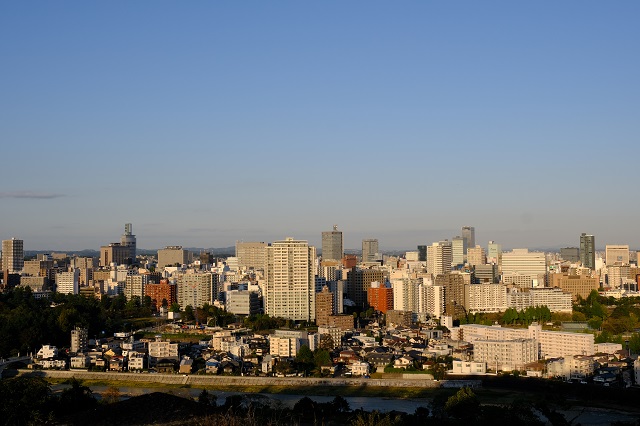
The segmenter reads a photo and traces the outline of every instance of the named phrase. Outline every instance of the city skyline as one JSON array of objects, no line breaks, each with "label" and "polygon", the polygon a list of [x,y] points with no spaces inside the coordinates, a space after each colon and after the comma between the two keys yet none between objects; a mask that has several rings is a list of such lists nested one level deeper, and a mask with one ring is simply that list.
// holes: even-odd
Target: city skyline
[{"label": "city skyline", "polygon": [[635,19],[640,13],[640,2],[625,1],[609,4],[587,1],[517,3],[502,1],[443,3],[411,1],[401,4],[324,2],[320,4],[255,2],[167,4],[145,1],[126,4],[90,4],[72,0],[63,4],[18,2],[5,4],[0,19],[4,78],[0,82],[0,137],[4,141],[0,183],[0,239],[24,239],[26,250],[95,250],[120,238],[123,224],[133,222],[139,249],[156,249],[170,244],[191,247],[231,247],[237,240],[270,242],[293,236],[320,248],[321,233],[337,223],[344,234],[344,249],[357,249],[363,239],[378,238],[381,250],[408,249],[460,235],[460,226],[475,226],[477,245],[493,240],[505,248],[578,246],[580,233],[595,235],[598,248],[608,244],[640,245],[640,227],[635,226],[640,200],[632,196],[637,173],[631,164],[613,162],[610,156],[637,152],[639,130],[640,90],[638,79],[640,31]]}]

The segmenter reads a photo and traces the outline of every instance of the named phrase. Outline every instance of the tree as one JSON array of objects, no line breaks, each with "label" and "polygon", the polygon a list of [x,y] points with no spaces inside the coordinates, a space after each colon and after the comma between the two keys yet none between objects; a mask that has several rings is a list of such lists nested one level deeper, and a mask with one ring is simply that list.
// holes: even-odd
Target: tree
[{"label": "tree", "polygon": [[97,401],[89,387],[81,385],[81,383],[76,379],[74,377],[71,381],[71,387],[62,391],[58,408],[58,412],[62,414],[67,414],[75,412],[79,406],[80,407],[91,409],[97,405]]},{"label": "tree", "polygon": [[341,396],[336,396],[331,402],[331,408],[334,412],[341,413],[348,412],[351,410],[349,404],[347,400]]},{"label": "tree", "polygon": [[0,423],[4,425],[12,425],[45,424],[51,411],[52,394],[50,385],[43,378],[29,377],[17,377],[13,378],[0,380]]},{"label": "tree", "polygon": [[332,360],[329,351],[328,351],[324,349],[317,349],[313,355],[315,366],[319,369],[324,366],[331,366],[332,364]]},{"label": "tree", "polygon": [[194,320],[195,316],[194,315],[194,310],[192,306],[191,305],[187,305],[184,310],[185,320],[190,321]]},{"label": "tree", "polygon": [[318,347],[327,351],[332,351],[335,347],[335,343],[331,335],[329,334],[321,334],[320,339],[319,345]]},{"label": "tree", "polygon": [[302,370],[308,374],[313,368],[315,364],[314,354],[307,345],[302,345],[299,350],[296,356],[295,360],[298,370]]},{"label": "tree", "polygon": [[444,408],[447,414],[453,417],[461,419],[470,419],[477,416],[479,413],[480,404],[478,399],[474,392],[468,387],[463,387],[454,395],[448,398]]},{"label": "tree", "polygon": [[173,302],[175,303],[172,303],[169,310],[174,313],[178,313],[181,311],[180,306],[177,302]]}]

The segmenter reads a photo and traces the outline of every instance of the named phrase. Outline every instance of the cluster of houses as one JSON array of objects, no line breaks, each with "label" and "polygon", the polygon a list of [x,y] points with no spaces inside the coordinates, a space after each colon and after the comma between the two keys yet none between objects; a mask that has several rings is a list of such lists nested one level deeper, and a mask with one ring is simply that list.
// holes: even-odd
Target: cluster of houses
[{"label": "cluster of houses", "polygon": [[297,329],[277,330],[268,335],[251,333],[249,329],[231,326],[226,328],[208,328],[202,331],[204,338],[197,343],[178,343],[162,339],[160,335],[147,339],[138,339],[127,333],[116,333],[115,337],[89,340],[85,329],[77,328],[71,332],[71,348],[60,351],[54,346],[44,344],[34,359],[34,368],[195,374],[266,375],[278,376],[299,374],[296,370],[277,368],[281,362],[293,368],[296,357],[303,346],[308,346],[310,350],[327,349],[331,358],[331,365],[320,366],[323,374],[336,376],[367,377],[374,372],[413,370],[423,372],[446,371],[450,377],[516,372],[528,376],[598,383],[606,386],[640,384],[640,361],[633,359],[621,344],[609,343],[594,344],[592,334],[547,331],[537,324],[518,329],[471,324],[448,328],[432,326],[424,327],[381,327],[374,323],[361,332],[344,330],[338,327],[319,327],[316,333]]}]

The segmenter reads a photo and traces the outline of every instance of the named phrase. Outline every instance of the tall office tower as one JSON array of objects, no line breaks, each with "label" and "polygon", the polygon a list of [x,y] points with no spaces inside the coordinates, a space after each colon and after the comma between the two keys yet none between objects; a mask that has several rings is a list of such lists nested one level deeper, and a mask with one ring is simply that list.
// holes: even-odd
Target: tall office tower
[{"label": "tall office tower", "polygon": [[266,262],[266,251],[267,243],[263,242],[244,242],[236,241],[236,256],[238,259],[238,266],[242,268],[258,270],[264,270]]},{"label": "tall office tower", "polygon": [[315,270],[316,250],[314,246],[309,246],[307,241],[286,238],[285,240],[276,241],[266,248],[265,313],[273,317],[279,317],[299,321],[315,321]]},{"label": "tall office tower", "polygon": [[422,262],[426,262],[427,260],[427,246],[425,245],[419,245],[417,246],[418,254],[418,260]]},{"label": "tall office tower", "polygon": [[132,224],[130,223],[125,224],[125,229],[124,233],[121,237],[121,245],[127,249],[127,263],[132,264],[136,262],[136,256],[137,252],[136,239],[135,235],[132,234]]},{"label": "tall office tower", "polygon": [[605,262],[607,266],[616,264],[629,265],[629,245],[606,245],[605,250]]},{"label": "tall office tower", "polygon": [[322,232],[322,261],[328,260],[339,261],[343,258],[343,236],[342,232],[337,230],[337,225],[334,225],[332,231],[328,231]]},{"label": "tall office tower", "polygon": [[494,241],[489,241],[487,249],[487,262],[496,264],[501,266],[502,262],[502,246]]},{"label": "tall office tower", "polygon": [[71,331],[71,343],[70,352],[76,354],[85,352],[88,348],[88,330],[77,326]]},{"label": "tall office tower", "polygon": [[580,251],[579,249],[580,260],[583,266],[584,267],[589,268],[593,270],[595,269],[595,237],[592,235],[587,235],[586,233],[582,233],[580,237]]},{"label": "tall office tower", "polygon": [[467,252],[466,239],[459,236],[453,238],[451,243],[452,247],[452,260],[451,267],[453,268],[458,265],[464,265],[465,261],[465,255]]},{"label": "tall office tower", "polygon": [[218,274],[210,273],[184,273],[177,276],[177,300],[183,310],[187,305],[193,308],[202,307],[205,303],[211,306],[218,296]]},{"label": "tall office tower", "polygon": [[458,273],[447,273],[435,276],[434,286],[442,286],[444,289],[444,297],[445,313],[455,318],[459,318],[465,315],[465,310],[467,306],[467,303],[464,278],[462,274]]},{"label": "tall office tower", "polygon": [[158,258],[157,267],[162,268],[166,266],[170,266],[187,264],[191,261],[192,255],[188,250],[184,250],[181,246],[168,246],[163,249],[158,250]]},{"label": "tall office tower", "polygon": [[453,258],[452,245],[447,239],[443,241],[435,242],[430,246],[427,247],[427,271],[434,276],[447,273],[451,271],[451,266]]},{"label": "tall office tower", "polygon": [[334,294],[330,292],[328,287],[324,286],[321,291],[316,293],[316,300],[315,315],[316,325],[321,326],[329,326],[329,317],[334,315]]},{"label": "tall office tower", "polygon": [[473,266],[482,265],[487,263],[487,259],[485,249],[478,245],[472,248],[468,248],[467,253],[467,263]]},{"label": "tall office tower", "polygon": [[55,278],[56,286],[56,292],[63,294],[79,294],[79,281],[80,271],[72,267],[69,271],[57,273]]},{"label": "tall office tower", "polygon": [[462,238],[466,241],[465,250],[465,255],[467,254],[466,249],[466,248],[475,247],[475,228],[471,226],[463,226],[461,230]]},{"label": "tall office tower", "polygon": [[377,239],[362,239],[362,262],[372,262],[378,260],[379,254],[379,248]]},{"label": "tall office tower", "polygon": [[566,247],[560,249],[560,255],[561,259],[570,262],[576,262],[580,261],[579,248],[575,247]]},{"label": "tall office tower", "polygon": [[21,272],[24,267],[24,257],[23,240],[13,238],[10,240],[2,240],[2,271],[7,271],[12,274]]},{"label": "tall office tower", "polygon": [[347,273],[346,292],[348,298],[354,302],[357,308],[362,309],[366,309],[367,303],[367,291],[373,282],[384,282],[384,275],[383,271],[375,269],[362,269],[358,270],[354,268]]}]

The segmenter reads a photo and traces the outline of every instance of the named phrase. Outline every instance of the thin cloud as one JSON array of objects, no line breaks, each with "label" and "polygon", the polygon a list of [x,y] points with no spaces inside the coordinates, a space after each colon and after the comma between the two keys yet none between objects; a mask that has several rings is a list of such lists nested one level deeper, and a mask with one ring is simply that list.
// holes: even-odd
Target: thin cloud
[{"label": "thin cloud", "polygon": [[9,192],[0,192],[0,198],[28,199],[51,199],[55,198],[64,197],[64,194],[50,193],[43,192],[25,191],[11,191]]}]

